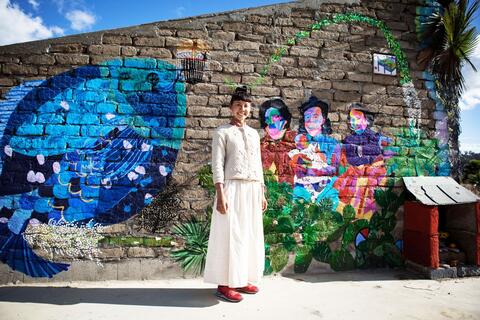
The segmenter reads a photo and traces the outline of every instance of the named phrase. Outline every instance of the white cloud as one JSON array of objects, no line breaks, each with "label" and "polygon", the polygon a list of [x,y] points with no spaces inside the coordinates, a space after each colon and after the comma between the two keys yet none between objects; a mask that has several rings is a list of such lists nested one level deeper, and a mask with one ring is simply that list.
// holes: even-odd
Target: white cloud
[{"label": "white cloud", "polygon": [[70,22],[70,27],[74,30],[79,31],[83,31],[89,29],[96,21],[96,17],[92,14],[86,11],[78,10],[74,10],[67,12],[66,17]]},{"label": "white cloud", "polygon": [[24,12],[17,4],[13,4],[8,0],[0,0],[0,45],[4,45],[22,42],[24,42],[60,36],[64,34],[64,32],[62,28],[55,26],[48,26],[44,24],[41,17],[37,16],[33,16]]},{"label": "white cloud", "polygon": [[184,16],[185,8],[186,7],[181,6],[179,8],[178,6],[175,10],[175,13],[178,18],[179,16],[179,18]]},{"label": "white cloud", "polygon": [[39,6],[39,2],[36,0],[28,0],[28,3],[32,6],[34,10],[37,10]]},{"label": "white cloud", "polygon": [[480,153],[480,143],[470,143],[460,140],[460,151],[463,152],[472,151],[478,153]]},{"label": "white cloud", "polygon": [[480,36],[476,38],[479,41],[475,50],[471,57],[471,61],[479,71],[475,72],[470,65],[466,65],[462,68],[462,72],[464,76],[465,80],[466,88],[463,94],[459,104],[462,110],[467,110],[475,108],[476,106],[480,106]]}]

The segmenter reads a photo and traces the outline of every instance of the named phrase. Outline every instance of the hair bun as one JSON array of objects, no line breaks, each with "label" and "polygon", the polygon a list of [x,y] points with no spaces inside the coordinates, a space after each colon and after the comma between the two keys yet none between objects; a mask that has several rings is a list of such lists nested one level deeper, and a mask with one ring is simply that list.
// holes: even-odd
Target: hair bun
[{"label": "hair bun", "polygon": [[238,86],[240,87],[236,87],[235,92],[235,94],[247,94],[248,89],[247,86]]}]

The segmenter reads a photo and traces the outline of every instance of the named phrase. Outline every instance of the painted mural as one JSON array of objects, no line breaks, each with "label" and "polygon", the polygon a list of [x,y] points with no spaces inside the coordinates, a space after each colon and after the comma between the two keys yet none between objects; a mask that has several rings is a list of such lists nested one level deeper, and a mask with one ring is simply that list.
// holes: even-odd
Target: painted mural
[{"label": "painted mural", "polygon": [[33,251],[23,236],[28,224],[58,224],[62,222],[79,226],[111,225],[126,220],[152,201],[153,197],[164,188],[168,177],[172,174],[178,150],[183,136],[186,102],[184,87],[174,66],[153,58],[120,58],[107,61],[97,66],[83,66],[63,73],[43,81],[29,81],[12,89],[0,105],[1,112],[0,143],[0,259],[13,269],[34,277],[49,277],[68,268],[67,264],[45,260]]},{"label": "painted mural", "polygon": [[[43,224],[54,226],[64,223],[70,227],[89,228],[114,224],[130,218],[151,202],[156,194],[164,189],[174,167],[184,130],[186,103],[183,80],[173,65],[154,58],[117,58],[99,65],[79,67],[43,81],[28,81],[10,90],[0,108],[0,260],[14,269],[34,277],[49,277],[68,268],[68,264],[49,261],[34,253],[23,235],[28,226]],[[345,13],[318,21],[277,49],[250,88],[261,84],[271,65],[288,52],[288,46],[326,26],[340,23],[367,24],[382,31],[395,58],[409,118],[408,126],[399,129],[386,136],[372,129],[376,117],[366,105],[354,103],[349,107],[347,123],[351,132],[339,142],[332,135],[333,131],[329,118],[329,102],[310,96],[298,108],[300,114],[298,133],[290,128],[292,116],[286,103],[277,97],[261,104],[259,116],[264,135],[261,142],[262,156],[269,206],[264,218],[266,260],[265,273],[281,271],[287,265],[289,254],[295,254],[294,272],[306,272],[314,259],[329,264],[334,271],[375,266],[398,266],[402,264],[401,253],[402,241],[392,233],[397,223],[395,215],[403,202],[403,194],[396,188],[402,176],[448,174],[447,154],[444,148],[446,138],[439,133],[436,140],[429,138],[420,128],[421,104],[411,78],[406,57],[392,33],[382,21],[356,13]],[[211,170],[201,170],[200,182],[212,191]],[[205,242],[209,222],[199,232],[201,241],[193,241],[192,247]],[[180,261],[188,261],[192,256],[187,250],[179,253]],[[443,132],[439,121],[437,132]]]}]

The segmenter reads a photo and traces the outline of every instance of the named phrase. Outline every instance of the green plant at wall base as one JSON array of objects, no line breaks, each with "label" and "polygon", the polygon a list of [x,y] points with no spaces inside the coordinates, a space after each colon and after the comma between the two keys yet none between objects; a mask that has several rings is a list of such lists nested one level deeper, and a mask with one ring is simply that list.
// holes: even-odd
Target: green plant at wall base
[{"label": "green plant at wall base", "polygon": [[[262,69],[258,78],[253,83],[247,84],[248,87],[253,88],[263,83],[264,79],[267,75],[271,67],[271,65],[279,61],[288,51],[288,46],[294,45],[301,39],[309,37],[312,31],[319,30],[325,27],[333,24],[348,23],[352,24],[357,23],[361,23],[366,24],[381,30],[386,40],[388,47],[392,53],[396,57],[398,70],[400,75],[400,83],[403,85],[412,82],[407,59],[399,43],[391,31],[383,21],[355,12],[348,12],[350,13],[336,14],[331,18],[325,18],[310,25],[306,31],[297,32],[294,37],[287,40],[285,44],[275,50],[264,67]],[[239,85],[227,78],[224,83],[233,88]]]},{"label": "green plant at wall base", "polygon": [[209,221],[199,221],[195,216],[190,216],[186,222],[174,225],[173,230],[173,234],[182,238],[185,242],[184,247],[178,250],[172,251],[171,256],[175,261],[180,263],[183,270],[191,272],[196,275],[202,275],[205,265],[206,257],[208,246],[208,241],[210,229],[210,225]]},{"label": "green plant at wall base", "polygon": [[392,267],[402,266],[404,261],[399,250],[395,244],[395,240],[391,233],[395,227],[396,223],[396,219],[395,215],[399,208],[404,203],[404,192],[398,195],[391,189],[384,190],[378,189],[375,192],[375,198],[377,203],[377,207],[381,207],[381,210],[375,213],[372,217],[368,225],[369,231],[368,237],[363,241],[359,243],[356,249],[356,265],[361,268],[370,267],[382,267],[386,265]]},{"label": "green plant at wall base", "polygon": [[210,196],[213,196],[215,193],[215,186],[213,182],[213,177],[212,170],[210,165],[204,165],[197,173],[197,178],[198,176],[200,186],[207,190]]},{"label": "green plant at wall base", "polygon": [[[371,266],[401,266],[403,262],[399,251],[395,244],[395,240],[391,234],[396,224],[395,214],[403,202],[403,193],[399,196],[390,189],[385,190],[377,189],[375,193],[375,199],[380,210],[374,214],[370,220],[362,219],[355,219],[355,209],[350,205],[345,206],[341,214],[331,209],[332,203],[327,199],[318,204],[296,200],[292,200],[291,187],[280,184],[267,173],[265,177],[269,205],[276,206],[264,215],[265,250],[266,254],[265,269],[265,274],[281,271],[287,264],[289,253],[295,254],[294,271],[299,274],[307,271],[313,259],[329,264],[334,271],[342,271]],[[366,228],[370,230],[368,237],[355,248],[355,237],[361,230]]]}]

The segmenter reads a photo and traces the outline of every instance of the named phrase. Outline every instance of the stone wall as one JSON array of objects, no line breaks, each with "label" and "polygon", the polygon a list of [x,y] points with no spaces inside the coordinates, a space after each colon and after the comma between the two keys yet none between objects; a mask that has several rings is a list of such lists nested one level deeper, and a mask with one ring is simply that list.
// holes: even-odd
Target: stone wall
[{"label": "stone wall", "polygon": [[[332,138],[342,141],[350,132],[347,120],[349,108],[353,102],[362,102],[376,116],[371,130],[391,138],[390,145],[404,155],[396,160],[397,174],[384,179],[376,186],[402,188],[401,175],[419,175],[409,157],[415,157],[415,148],[429,147],[428,151],[436,156],[438,122],[443,121],[445,114],[437,110],[435,101],[430,99],[424,76],[416,62],[418,46],[415,20],[418,0],[372,1],[305,1],[156,23],[0,47],[0,91],[4,100],[11,89],[32,81],[42,80],[89,65],[108,67],[118,71],[125,67],[144,69],[147,63],[173,65],[178,63],[176,56],[179,51],[201,43],[207,53],[207,63],[202,82],[171,91],[180,100],[186,97],[186,115],[183,121],[165,127],[179,129],[182,134],[176,162],[172,164],[174,181],[189,183],[181,192],[179,215],[195,214],[203,217],[212,200],[200,185],[196,172],[210,161],[212,129],[229,121],[228,103],[233,89],[229,83],[250,84],[255,106],[274,97],[282,97],[293,115],[292,128],[297,131],[300,114],[297,108],[312,95],[330,102],[329,115],[333,131]],[[422,132],[418,145],[409,143],[408,127],[412,124],[411,112],[405,98],[400,76],[374,75],[372,68],[373,53],[392,53],[381,29],[360,23],[335,23],[310,33],[288,46],[288,51],[275,62],[268,64],[276,50],[317,21],[347,12],[354,12],[383,21],[398,41],[408,61],[409,69],[421,106],[421,113],[416,117]],[[129,247],[116,244],[104,246],[102,258],[108,259],[147,258],[167,259],[169,249],[158,246],[153,249],[146,246]],[[126,222],[120,220],[106,232],[112,236],[138,235],[133,218]],[[49,124],[26,128],[39,131],[38,135],[47,135],[48,130],[58,130],[71,139],[82,135],[82,129],[69,131],[61,127],[68,121],[49,129]],[[253,115],[247,122],[263,136],[258,119],[258,109],[254,108]],[[95,117],[104,117],[110,113],[122,113],[119,106],[111,110],[107,104]],[[78,114],[77,124],[94,125],[87,122],[89,116]],[[401,211],[395,231],[395,238],[401,238]],[[420,174],[436,174],[435,168],[427,168]],[[146,91],[135,86],[129,89],[126,82],[124,90]],[[265,65],[269,65],[268,72],[262,77]],[[37,135],[32,131],[27,131],[26,136]],[[175,141],[177,136],[169,135],[168,139]],[[140,203],[134,211],[140,210],[144,203]],[[146,116],[159,116],[152,111]],[[96,84],[94,88],[98,89],[103,84]]]}]

